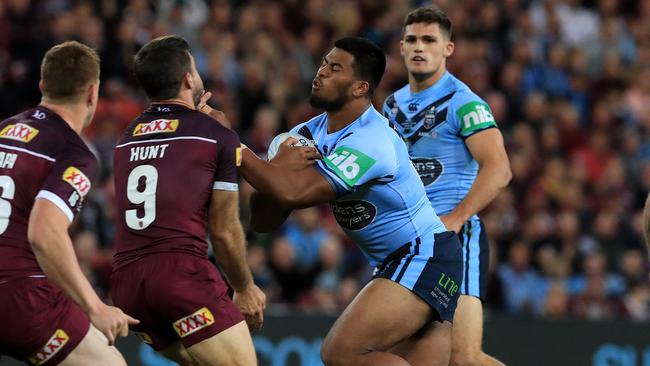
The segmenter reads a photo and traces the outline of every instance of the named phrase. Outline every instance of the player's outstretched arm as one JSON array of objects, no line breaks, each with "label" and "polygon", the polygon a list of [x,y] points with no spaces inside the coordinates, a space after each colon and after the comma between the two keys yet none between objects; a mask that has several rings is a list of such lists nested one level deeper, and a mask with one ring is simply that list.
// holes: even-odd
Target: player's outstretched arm
[{"label": "player's outstretched arm", "polygon": [[266,302],[265,294],[254,284],[251,272],[246,263],[246,251],[244,231],[239,219],[239,192],[214,190],[211,199],[209,217],[209,228],[211,240],[217,261],[225,273],[229,282],[235,291],[234,302],[245,317],[248,324],[254,329],[259,329],[263,322],[263,312]]},{"label": "player's outstretched arm", "polygon": [[511,178],[511,172],[508,157],[506,153],[502,136],[499,130],[495,128],[490,128],[468,137],[465,142],[470,152],[479,165],[479,170],[476,178],[468,194],[452,212],[441,218],[447,229],[458,232],[462,226],[470,217],[486,207],[509,182]]},{"label": "player's outstretched arm", "polygon": [[267,233],[275,230],[283,224],[291,212],[292,210],[283,206],[271,196],[262,194],[258,192],[254,192],[251,197],[250,201],[251,213],[251,226],[254,231],[261,233]]},{"label": "player's outstretched arm", "polygon": [[314,149],[299,147],[291,147],[290,142],[286,142],[281,145],[277,154],[270,163],[260,159],[249,149],[242,150],[242,163],[240,167],[240,173],[256,190],[265,195],[269,195],[283,207],[294,209],[308,207],[322,203],[330,202],[336,198],[336,194],[330,183],[312,166],[313,162],[303,169],[293,169],[288,166],[296,166],[291,161],[312,161],[321,155]]},{"label": "player's outstretched arm", "polygon": [[28,239],[40,266],[49,279],[60,288],[88,314],[92,322],[108,339],[111,346],[117,336],[128,336],[128,324],[137,324],[138,321],[123,313],[120,309],[106,305],[99,298],[79,267],[73,248],[72,242],[68,234],[69,219],[56,205],[46,199],[36,199],[35,203],[30,215],[28,227]]}]

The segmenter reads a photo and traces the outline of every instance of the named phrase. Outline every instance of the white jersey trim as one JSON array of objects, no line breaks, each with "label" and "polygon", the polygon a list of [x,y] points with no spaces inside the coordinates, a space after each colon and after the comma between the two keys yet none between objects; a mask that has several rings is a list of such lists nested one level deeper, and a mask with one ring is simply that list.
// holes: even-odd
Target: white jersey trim
[{"label": "white jersey trim", "polygon": [[177,137],[168,138],[160,139],[153,139],[137,141],[134,141],[122,144],[116,146],[116,148],[119,148],[135,144],[139,144],[157,142],[161,142],[177,140],[198,140],[207,142],[217,144],[216,140],[195,136],[181,136]]},{"label": "white jersey trim", "polygon": [[8,145],[0,144],[0,148],[5,148],[11,150],[20,151],[49,161],[54,162],[57,160],[49,156],[41,154],[22,148],[12,146]]},{"label": "white jersey trim", "polygon": [[68,218],[70,222],[74,220],[74,215],[72,211],[64,201],[57,195],[49,191],[45,190],[41,190],[37,195],[35,199],[41,198],[46,199],[54,204],[63,211],[63,212]]},{"label": "white jersey trim", "polygon": [[233,191],[235,192],[239,190],[238,188],[239,188],[237,183],[223,182],[218,181],[213,183],[213,190]]}]

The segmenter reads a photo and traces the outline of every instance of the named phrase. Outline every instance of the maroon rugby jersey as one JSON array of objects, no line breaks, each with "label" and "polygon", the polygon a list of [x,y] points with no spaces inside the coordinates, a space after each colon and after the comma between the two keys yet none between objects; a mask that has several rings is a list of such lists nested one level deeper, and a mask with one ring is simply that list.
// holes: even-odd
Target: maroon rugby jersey
[{"label": "maroon rugby jersey", "polygon": [[61,209],[71,221],[81,208],[83,199],[91,188],[91,181],[97,172],[97,160],[77,133],[56,113],[44,107],[40,106],[0,122],[0,203],[0,283],[16,278],[28,276],[43,276],[42,272],[27,240],[28,219],[36,197],[49,200]]},{"label": "maroon rugby jersey", "polygon": [[236,161],[238,157],[239,139],[237,135],[211,118],[199,112],[177,104],[154,104],[131,123],[115,148],[114,161],[117,230],[116,235],[116,254],[114,260],[114,269],[118,269],[131,262],[148,255],[167,252],[179,252],[204,257],[207,253],[206,235],[209,205],[213,189],[232,191],[238,190]]}]

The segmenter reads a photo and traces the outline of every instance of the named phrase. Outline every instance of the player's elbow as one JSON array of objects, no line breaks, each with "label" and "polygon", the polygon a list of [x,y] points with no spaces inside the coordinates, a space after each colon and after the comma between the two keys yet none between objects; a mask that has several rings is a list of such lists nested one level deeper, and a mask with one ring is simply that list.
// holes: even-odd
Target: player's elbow
[{"label": "player's elbow", "polygon": [[502,166],[500,170],[499,177],[500,175],[500,184],[499,188],[503,188],[507,186],[510,182],[512,179],[512,172],[509,163],[506,161]]}]

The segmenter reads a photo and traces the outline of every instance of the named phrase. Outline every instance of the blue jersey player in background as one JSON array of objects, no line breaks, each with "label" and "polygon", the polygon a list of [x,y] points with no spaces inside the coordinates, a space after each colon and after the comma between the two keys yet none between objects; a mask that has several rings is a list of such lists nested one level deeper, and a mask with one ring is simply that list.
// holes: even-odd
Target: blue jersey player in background
[{"label": "blue jersey player in background", "polygon": [[344,38],[337,41],[334,48],[325,56],[312,85],[311,104],[327,111],[292,130],[314,141],[322,159],[303,166],[295,163],[320,155],[312,148],[313,155],[308,156],[309,149],[290,147],[291,139],[282,144],[276,156],[269,162],[261,161],[250,150],[243,148],[240,172],[259,192],[251,198],[252,226],[259,231],[272,230],[284,221],[291,209],[329,202],[339,224],[363,251],[370,263],[376,268],[374,277],[357,296],[338,319],[323,343],[321,355],[326,365],[390,365],[394,366],[425,365],[447,366],[451,350],[451,326],[458,297],[462,266],[461,248],[457,235],[445,229],[428,200],[423,186],[410,161],[407,149],[399,135],[389,126],[388,122],[371,104],[372,93],[382,77],[385,67],[385,56],[377,46],[362,38]]},{"label": "blue jersey player in background", "polygon": [[489,251],[486,233],[477,213],[492,201],[501,189],[508,184],[511,174],[502,136],[487,104],[464,84],[447,71],[445,61],[453,52],[455,46],[451,41],[451,22],[442,11],[422,7],[412,12],[405,18],[401,51],[408,72],[409,84],[398,90],[386,99],[383,110],[385,116],[406,141],[412,161],[424,183],[428,197],[446,227],[458,234],[462,243],[464,263],[461,293],[454,321],[451,365],[504,365],[482,352],[483,314],[481,301],[485,299],[489,260]]}]

